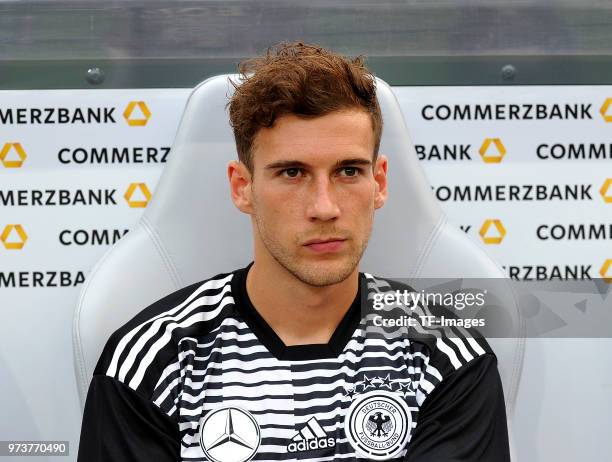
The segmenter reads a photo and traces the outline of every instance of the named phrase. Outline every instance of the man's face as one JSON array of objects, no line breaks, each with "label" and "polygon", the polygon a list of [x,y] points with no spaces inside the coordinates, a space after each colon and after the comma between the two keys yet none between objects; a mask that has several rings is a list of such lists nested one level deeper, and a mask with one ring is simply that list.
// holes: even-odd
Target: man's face
[{"label": "man's face", "polygon": [[264,252],[302,282],[315,286],[325,286],[343,281],[356,269],[369,240],[375,210],[383,205],[386,195],[386,159],[382,156],[372,165],[374,138],[370,117],[365,111],[354,109],[334,112],[320,117],[308,119],[289,114],[278,119],[272,128],[260,129],[255,138],[253,148],[253,173],[244,190],[248,203],[242,210],[252,215],[256,252]]}]

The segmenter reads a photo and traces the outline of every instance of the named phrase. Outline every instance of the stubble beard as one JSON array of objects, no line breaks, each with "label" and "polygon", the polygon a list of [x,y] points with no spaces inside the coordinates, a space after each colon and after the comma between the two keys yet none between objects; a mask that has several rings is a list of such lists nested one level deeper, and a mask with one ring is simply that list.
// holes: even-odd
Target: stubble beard
[{"label": "stubble beard", "polygon": [[[354,249],[355,242],[353,238],[348,241],[350,248],[350,253],[335,264],[333,269],[326,268],[313,262],[309,263],[301,262],[298,256],[276,239],[273,234],[268,232],[264,221],[258,213],[254,215],[260,238],[270,255],[285,269],[297,279],[306,284],[316,287],[323,287],[339,283],[347,279],[353,272],[358,265],[367,247],[371,233],[372,227],[373,211],[369,228],[361,243],[356,243],[358,249]],[[299,248],[301,242],[298,235],[293,243],[293,248]],[[333,234],[333,227],[326,235]]]}]

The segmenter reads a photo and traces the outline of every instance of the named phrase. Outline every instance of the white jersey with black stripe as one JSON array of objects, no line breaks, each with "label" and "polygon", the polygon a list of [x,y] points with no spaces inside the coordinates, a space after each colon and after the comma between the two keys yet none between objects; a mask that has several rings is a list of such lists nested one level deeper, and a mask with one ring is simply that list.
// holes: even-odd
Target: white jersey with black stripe
[{"label": "white jersey with black stripe", "polygon": [[[473,364],[471,368],[495,366],[495,357],[486,341],[466,329],[448,337],[448,331],[417,325],[395,329],[393,336],[374,324],[372,310],[368,308],[374,294],[409,287],[365,273],[360,273],[360,288],[356,298],[327,344],[285,346],[252,305],[246,292],[246,275],[250,266],[186,287],[153,304],[113,334],[106,346],[94,373],[123,384],[157,408],[176,426],[180,444],[180,461],[306,460],[311,461],[352,460],[404,460],[410,453],[423,406],[446,379]],[[412,314],[430,314],[426,306],[419,306]]]}]

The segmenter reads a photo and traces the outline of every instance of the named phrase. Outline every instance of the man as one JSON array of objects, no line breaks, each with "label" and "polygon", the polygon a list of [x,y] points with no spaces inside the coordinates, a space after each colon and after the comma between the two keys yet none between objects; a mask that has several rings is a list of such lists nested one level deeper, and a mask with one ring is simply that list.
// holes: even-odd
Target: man
[{"label": "man", "polygon": [[[439,329],[418,326],[388,333],[373,325],[369,304],[374,297],[405,286],[359,271],[359,263],[367,245],[376,209],[384,205],[387,195],[387,159],[378,153],[383,124],[373,78],[360,59],[351,60],[318,47],[297,43],[284,44],[241,66],[243,80],[228,104],[239,160],[230,163],[227,170],[232,200],[239,210],[251,216],[255,260],[246,267],[184,288],[149,306],[111,336],[96,367],[85,406],[78,461],[178,461],[316,460],[495,461],[509,461],[504,401],[495,357],[485,340],[474,337],[443,339]],[[421,305],[416,312],[428,314],[428,307]]]}]

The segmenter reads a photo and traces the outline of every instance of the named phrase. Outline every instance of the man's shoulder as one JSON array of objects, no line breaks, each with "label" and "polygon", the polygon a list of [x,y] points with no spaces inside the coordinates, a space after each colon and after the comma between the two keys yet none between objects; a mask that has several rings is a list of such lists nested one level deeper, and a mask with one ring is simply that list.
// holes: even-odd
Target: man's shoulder
[{"label": "man's shoulder", "polygon": [[149,396],[166,366],[176,360],[178,353],[178,343],[182,338],[203,335],[215,329],[223,319],[233,312],[233,300],[231,286],[231,282],[238,269],[232,272],[220,273],[212,277],[183,287],[159,299],[145,308],[115,331],[108,339],[94,371],[94,375],[105,375],[116,379],[133,389]]},{"label": "man's shoulder", "polygon": [[497,359],[493,350],[483,335],[472,325],[467,324],[454,307],[434,302],[433,297],[428,299],[424,296],[434,292],[415,288],[415,282],[410,284],[406,281],[364,273],[367,286],[368,300],[372,303],[377,299],[383,302],[385,309],[389,308],[385,303],[385,295],[388,301],[394,301],[384,316],[397,318],[404,314],[413,320],[410,326],[404,327],[406,333],[409,337],[411,343],[418,345],[420,350],[427,353],[429,367],[438,371],[442,378],[466,366],[482,356],[490,356]]}]

